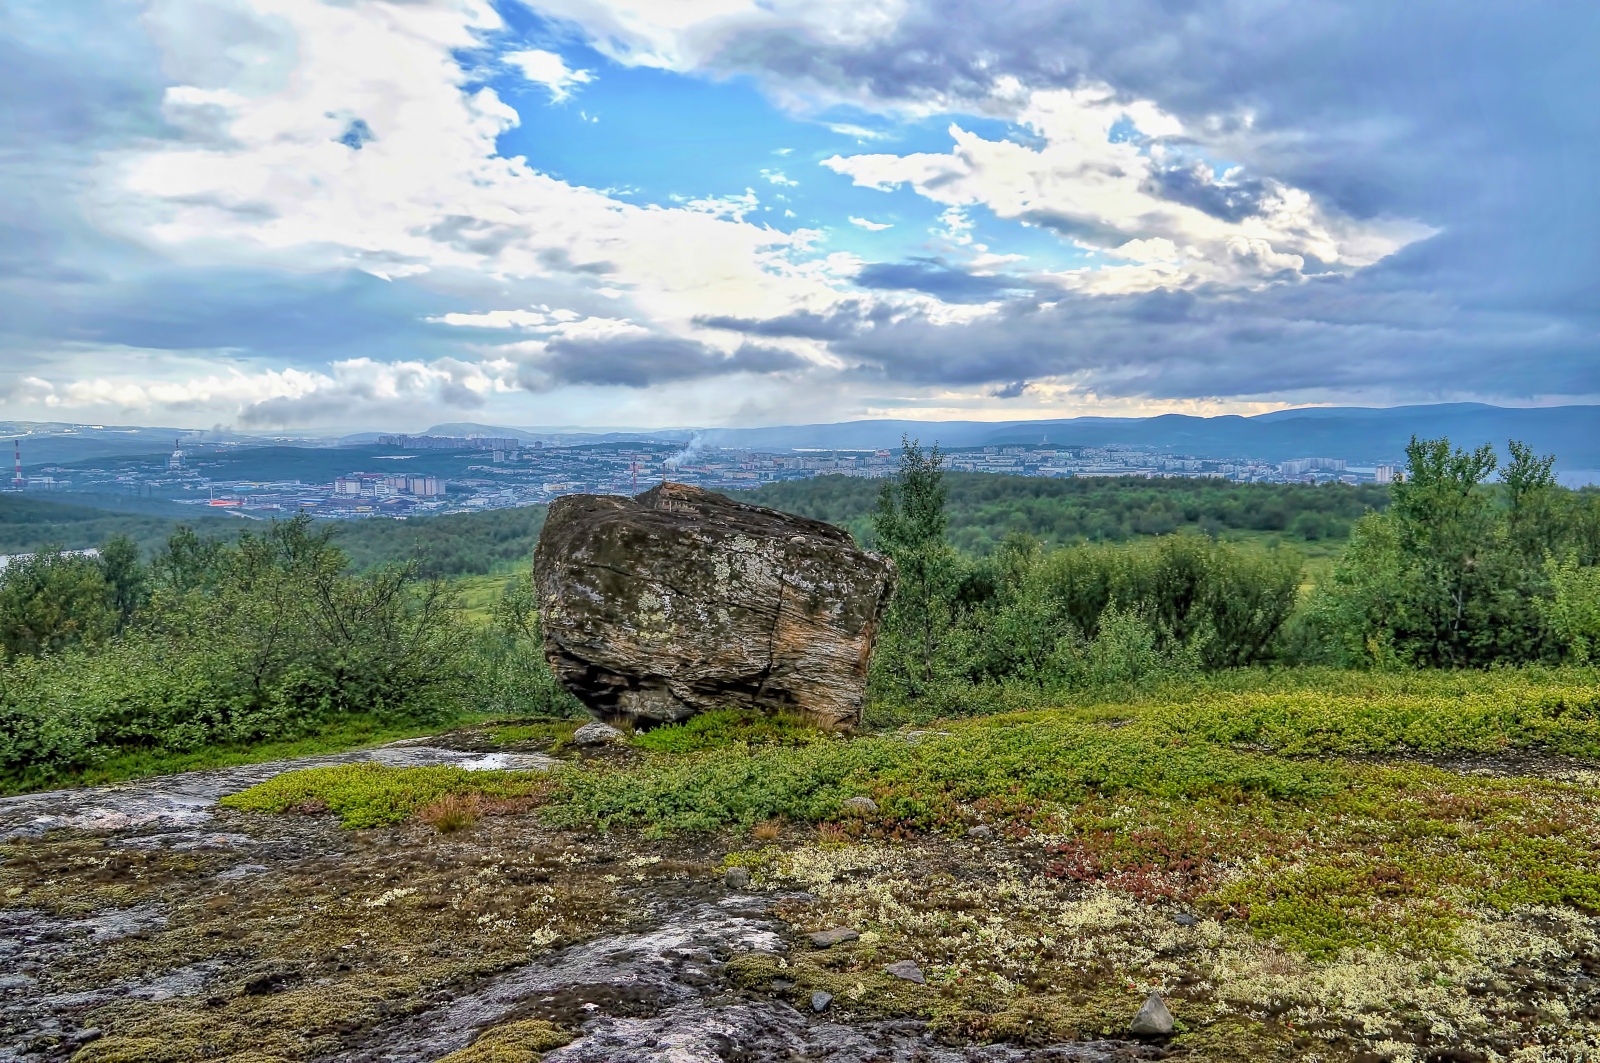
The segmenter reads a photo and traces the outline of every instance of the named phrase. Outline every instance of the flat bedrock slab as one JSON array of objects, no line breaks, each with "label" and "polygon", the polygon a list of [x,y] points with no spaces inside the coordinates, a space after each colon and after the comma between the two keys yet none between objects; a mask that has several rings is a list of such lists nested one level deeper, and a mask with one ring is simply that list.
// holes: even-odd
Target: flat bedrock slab
[{"label": "flat bedrock slab", "polygon": [[[0,840],[21,836],[39,836],[52,829],[164,832],[174,848],[226,845],[227,837],[193,832],[212,818],[217,800],[289,771],[353,763],[375,763],[398,767],[453,766],[469,770],[545,770],[557,763],[553,757],[532,753],[470,753],[425,745],[426,740],[408,740],[370,749],[197,771],[95,787],[50,791],[0,798]],[[188,830],[187,838],[171,832]]]},{"label": "flat bedrock slab", "polygon": [[857,940],[860,936],[857,931],[847,928],[832,928],[811,933],[807,935],[812,944],[818,948],[829,948],[835,945]]},{"label": "flat bedrock slab", "polygon": [[571,495],[553,501],[535,553],[534,570],[548,658],[557,676],[598,718],[649,726],[736,706],[798,715],[823,728],[849,729],[859,722],[871,649],[896,579],[891,560],[859,549],[846,531],[821,522],[741,503],[691,486],[664,483],[638,496]]}]

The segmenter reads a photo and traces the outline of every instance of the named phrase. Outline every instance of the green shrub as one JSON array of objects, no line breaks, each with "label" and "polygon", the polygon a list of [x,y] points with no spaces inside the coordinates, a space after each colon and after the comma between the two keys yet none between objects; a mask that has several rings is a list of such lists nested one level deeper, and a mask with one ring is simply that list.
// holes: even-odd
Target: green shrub
[{"label": "green shrub", "polygon": [[119,619],[115,591],[98,559],[51,549],[14,560],[0,573],[0,658],[58,652],[83,643],[96,644],[108,638],[117,630]]},{"label": "green shrub", "polygon": [[1312,632],[1326,641],[1330,659],[1354,665],[1462,667],[1585,659],[1590,647],[1597,584],[1592,574],[1600,556],[1600,509],[1592,495],[1566,491],[1555,483],[1552,457],[1536,458],[1525,445],[1510,442],[1511,459],[1496,485],[1486,481],[1499,464],[1491,446],[1470,452],[1452,449],[1448,440],[1414,440],[1408,448],[1408,470],[1387,511],[1362,518],[1329,583],[1320,590],[1308,616]]},{"label": "green shrub", "polygon": [[737,745],[752,746],[804,746],[827,738],[822,732],[798,720],[748,709],[727,709],[696,715],[684,723],[658,727],[635,736],[632,741],[635,746],[654,752],[682,754]]},{"label": "green shrub", "polygon": [[[149,600],[120,636],[98,644],[87,641],[39,659],[19,657],[0,668],[0,777],[41,782],[89,765],[120,749],[193,750],[204,746],[299,737],[354,714],[395,721],[436,719],[456,711],[465,688],[465,636],[453,619],[451,598],[443,584],[421,584],[409,568],[392,568],[357,577],[346,575],[343,555],[303,519],[271,525],[263,535],[245,534],[234,544],[207,543],[181,532],[153,568]],[[115,627],[116,584],[102,579],[110,594],[107,629]]]},{"label": "green shrub", "polygon": [[476,710],[502,716],[533,716],[578,717],[587,715],[581,704],[558,682],[545,657],[542,632],[530,573],[523,573],[509,580],[487,628],[477,631],[470,640],[470,699]]},{"label": "green shrub", "polygon": [[1574,555],[1563,560],[1547,559],[1546,570],[1552,592],[1549,598],[1540,600],[1542,618],[1565,655],[1575,662],[1582,664],[1595,660],[1600,651],[1600,567],[1579,565]]}]

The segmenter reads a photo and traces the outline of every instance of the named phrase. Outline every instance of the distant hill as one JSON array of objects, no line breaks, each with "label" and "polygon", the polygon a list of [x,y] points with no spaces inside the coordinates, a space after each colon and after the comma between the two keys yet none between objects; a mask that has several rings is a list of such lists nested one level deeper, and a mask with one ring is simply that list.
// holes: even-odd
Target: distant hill
[{"label": "distant hill", "polygon": [[[9,480],[14,454],[13,440],[19,443],[24,466],[31,469],[40,465],[61,464],[105,458],[170,453],[177,438],[192,439],[197,435],[191,430],[167,427],[111,426],[78,425],[55,422],[0,421],[0,455],[4,461],[4,478]],[[241,440],[249,437],[205,433],[210,441]]]},{"label": "distant hill", "polygon": [[708,445],[738,447],[893,447],[903,434],[949,448],[1048,441],[1063,446],[1140,445],[1205,457],[1254,457],[1274,461],[1316,456],[1339,457],[1358,462],[1398,461],[1412,434],[1427,438],[1446,436],[1460,446],[1477,446],[1488,441],[1503,449],[1508,438],[1522,439],[1541,453],[1555,453],[1562,469],[1600,469],[1600,405],[1541,408],[1505,408],[1476,404],[1443,404],[1386,408],[1317,408],[1280,411],[1251,417],[1167,415],[1145,418],[1080,418],[996,423],[964,421],[927,422],[886,420],[757,429],[708,429],[699,437]]},{"label": "distant hill", "polygon": [[527,442],[558,442],[565,445],[635,441],[647,441],[681,443],[690,441],[697,433],[697,429],[619,429],[568,427],[549,428],[496,426],[467,422],[436,424],[420,435],[467,437],[479,436],[512,438]]},{"label": "distant hill", "polygon": [[1540,452],[1557,455],[1557,468],[1568,484],[1600,482],[1600,405],[1509,409],[1470,402],[1381,408],[1300,408],[1247,417],[1169,415],[1141,418],[1088,417],[1004,422],[876,420],[774,427],[630,431],[587,428],[516,428],[469,423],[436,425],[428,432],[443,435],[499,435],[560,441],[564,443],[694,439],[714,447],[783,450],[793,448],[876,449],[897,447],[903,435],[947,448],[1049,442],[1064,446],[1144,446],[1202,457],[1252,457],[1276,462],[1301,457],[1336,457],[1358,463],[1391,463],[1401,460],[1410,437],[1447,437],[1460,447],[1493,443],[1503,452],[1507,439],[1523,440]]},{"label": "distant hill", "polygon": [[[375,520],[342,522],[334,526],[334,538],[358,570],[416,558],[427,575],[450,576],[487,573],[529,560],[547,511],[543,505],[466,514],[416,518],[405,521]],[[41,499],[35,496],[0,494],[0,554],[26,553],[53,546],[69,549],[94,548],[116,533],[132,537],[148,555],[162,548],[173,531],[182,524],[193,528],[203,536],[230,538],[244,531],[263,531],[265,524],[178,506],[179,516],[113,510]],[[103,498],[104,503],[136,500]]]}]

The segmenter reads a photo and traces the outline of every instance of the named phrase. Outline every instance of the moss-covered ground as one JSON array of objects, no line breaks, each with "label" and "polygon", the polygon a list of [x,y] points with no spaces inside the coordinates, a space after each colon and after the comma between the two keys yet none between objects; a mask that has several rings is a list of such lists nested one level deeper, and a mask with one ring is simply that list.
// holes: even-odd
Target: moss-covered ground
[{"label": "moss-covered ground", "polygon": [[[734,714],[642,735],[599,756],[574,756],[553,722],[500,723],[470,731],[472,749],[520,740],[570,757],[548,775],[350,766],[288,774],[225,800],[229,815],[328,855],[294,864],[292,873],[217,884],[212,854],[151,854],[146,864],[108,868],[93,839],[52,838],[11,845],[0,873],[4,905],[51,911],[159,899],[172,913],[159,935],[120,942],[70,976],[87,984],[142,964],[169,969],[229,956],[240,988],[213,999],[110,1004],[95,1020],[107,1035],[78,1051],[83,1062],[142,1058],[310,1059],[345,1031],[424,1007],[442,991],[626,919],[619,892],[643,873],[715,880],[725,864],[748,867],[756,889],[809,895],[781,902],[795,939],[788,957],[752,952],[728,966],[735,983],[803,1003],[816,988],[834,994],[838,1016],[916,1015],[948,1040],[1041,1043],[1119,1034],[1148,992],[1161,991],[1180,1024],[1167,1050],[1191,1060],[1574,1060],[1600,1057],[1600,691],[1594,672],[1512,672],[1465,675],[1284,675],[1218,680],[1161,695],[933,723],[839,739]],[[562,1021],[486,1034],[461,1060],[534,1059],[574,1029]],[[859,939],[812,950],[802,932],[849,926]],[[915,959],[927,986],[889,977],[885,963]],[[149,1055],[161,1030],[203,1055]],[[863,814],[845,802],[864,795],[877,807]],[[444,832],[441,806],[464,819]]]}]

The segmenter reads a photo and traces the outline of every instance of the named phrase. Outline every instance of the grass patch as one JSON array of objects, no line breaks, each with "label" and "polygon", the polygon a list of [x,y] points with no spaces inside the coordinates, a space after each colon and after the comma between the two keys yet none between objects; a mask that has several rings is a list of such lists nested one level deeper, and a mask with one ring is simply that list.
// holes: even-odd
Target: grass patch
[{"label": "grass patch", "polygon": [[1589,670],[1381,674],[1318,671],[1315,677],[1279,672],[1261,689],[1227,689],[1227,680],[1207,684],[1182,704],[1151,709],[1184,735],[1223,745],[1250,744],[1289,756],[1379,754],[1415,751],[1438,755],[1488,755],[1512,749],[1532,749],[1583,757],[1600,757],[1600,676]]},{"label": "grass patch", "polygon": [[1180,740],[1159,725],[1143,723],[1112,729],[1063,710],[948,724],[948,733],[913,740],[894,734],[787,747],[759,748],[738,745],[681,756],[661,756],[628,768],[571,768],[553,774],[548,814],[558,821],[610,827],[641,827],[655,833],[732,828],[746,830],[766,819],[817,822],[839,818],[841,803],[854,796],[869,796],[878,804],[883,822],[907,830],[946,830],[964,823],[961,806],[975,803],[1022,812],[1046,802],[1066,802],[1126,791],[1190,798],[1211,794],[1227,798],[1251,793],[1310,796],[1326,794],[1341,785],[1337,771]]},{"label": "grass patch", "polygon": [[521,562],[509,569],[481,575],[460,576],[450,580],[451,589],[457,594],[462,617],[472,624],[485,627],[492,622],[495,608],[510,584],[519,579],[526,579],[532,562]]},{"label": "grass patch", "polygon": [[240,793],[224,797],[219,804],[242,811],[280,813],[301,810],[331,811],[346,828],[363,828],[402,823],[430,806],[441,807],[442,799],[453,796],[508,800],[535,796],[545,780],[540,774],[524,772],[476,772],[454,767],[391,768],[374,764],[354,764],[309,769],[278,776]]},{"label": "grass patch", "polygon": [[546,752],[556,752],[571,745],[574,732],[588,719],[533,719],[509,721],[490,721],[486,728],[489,739],[498,746],[534,746]]}]

